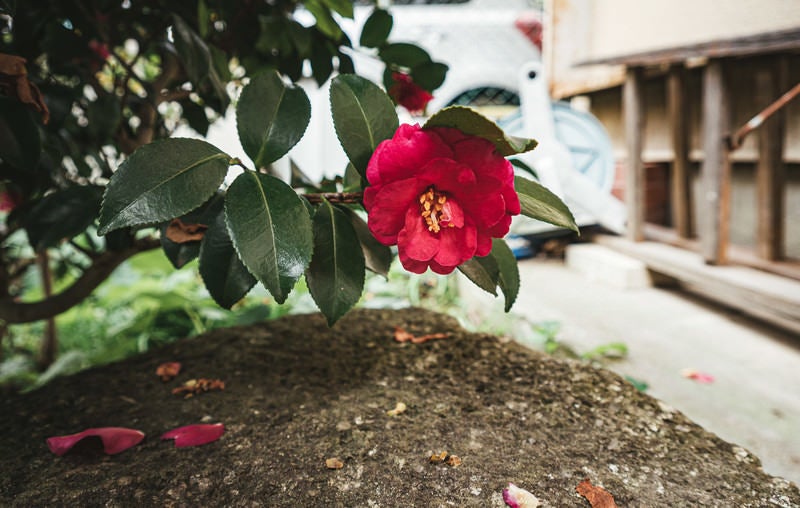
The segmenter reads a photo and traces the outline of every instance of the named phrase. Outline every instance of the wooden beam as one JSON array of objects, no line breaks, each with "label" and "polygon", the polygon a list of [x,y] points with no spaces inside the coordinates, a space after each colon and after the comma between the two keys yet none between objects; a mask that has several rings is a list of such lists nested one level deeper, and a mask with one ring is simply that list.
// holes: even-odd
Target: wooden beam
[{"label": "wooden beam", "polygon": [[[778,110],[759,127],[758,138],[759,156],[756,171],[757,209],[757,245],[756,252],[759,257],[768,260],[778,260],[784,256],[785,227],[785,199],[786,176],[783,158],[786,114],[783,110]],[[770,60],[767,66],[756,71],[755,101],[758,107],[764,107],[772,102],[788,89],[788,65],[785,58],[776,57]]]},{"label": "wooden beam", "polygon": [[725,137],[729,129],[730,107],[727,87],[725,81],[723,60],[711,60],[704,69],[702,98],[703,104],[703,133],[702,137],[704,157],[701,173],[702,195],[697,213],[698,221],[698,234],[701,245],[701,253],[708,264],[724,264],[726,260],[726,252],[729,236],[730,192],[730,165]]},{"label": "wooden beam", "polygon": [[667,79],[667,107],[673,152],[673,159],[671,177],[671,190],[670,194],[671,206],[672,226],[680,237],[687,238],[692,237],[691,224],[691,195],[689,154],[689,119],[686,89],[686,69],[681,65],[671,66]]},{"label": "wooden beam", "polygon": [[644,92],[643,67],[634,67],[626,69],[626,77],[623,89],[623,103],[627,157],[626,163],[625,196],[628,217],[626,235],[631,241],[644,241],[645,204],[644,200],[645,192],[644,166],[642,161],[643,139],[645,122],[644,111]]}]

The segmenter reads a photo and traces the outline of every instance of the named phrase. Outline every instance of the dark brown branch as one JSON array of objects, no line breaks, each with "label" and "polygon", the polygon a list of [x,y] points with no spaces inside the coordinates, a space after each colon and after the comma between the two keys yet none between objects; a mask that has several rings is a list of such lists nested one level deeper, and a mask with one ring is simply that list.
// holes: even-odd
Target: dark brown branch
[{"label": "dark brown branch", "polygon": [[305,194],[304,196],[310,203],[315,204],[321,203],[323,199],[324,199],[332,203],[353,204],[358,204],[362,203],[363,196],[363,192],[338,192],[336,193],[317,193]]},{"label": "dark brown branch", "polygon": [[161,242],[156,238],[149,237],[137,240],[127,249],[119,251],[107,251],[97,256],[92,265],[71,286],[59,293],[37,302],[20,302],[8,297],[0,301],[0,319],[7,324],[17,324],[43,320],[66,311],[90,295],[94,289],[108,277],[122,262],[136,254],[159,247]]}]

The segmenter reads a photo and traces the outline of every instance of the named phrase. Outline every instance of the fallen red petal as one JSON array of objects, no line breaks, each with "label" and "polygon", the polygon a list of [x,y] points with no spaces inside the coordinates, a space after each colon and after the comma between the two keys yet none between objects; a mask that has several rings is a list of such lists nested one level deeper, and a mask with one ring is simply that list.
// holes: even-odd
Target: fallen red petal
[{"label": "fallen red petal", "polygon": [[708,384],[713,383],[715,379],[712,375],[694,370],[695,369],[686,369],[682,371],[682,375],[687,378],[694,380],[701,383]]},{"label": "fallen red petal", "polygon": [[415,344],[423,343],[431,340],[449,338],[449,333],[435,333],[416,336],[398,326],[399,327],[395,327],[394,338],[397,342],[411,342]]},{"label": "fallen red petal", "polygon": [[175,447],[186,447],[203,445],[217,440],[224,434],[224,426],[221,422],[217,424],[194,424],[180,427],[169,431],[161,435],[161,440],[175,439]]},{"label": "fallen red petal", "polygon": [[58,436],[47,438],[47,444],[50,450],[55,454],[61,456],[68,452],[73,446],[84,438],[93,436],[100,437],[103,444],[105,453],[110,455],[119,453],[138,444],[146,435],[138,430],[128,428],[116,427],[104,427],[100,428],[91,428],[75,434],[63,436]]},{"label": "fallen red petal", "polygon": [[601,487],[592,485],[588,478],[582,481],[577,485],[576,490],[577,493],[587,499],[592,508],[618,508],[613,497],[610,493]]},{"label": "fallen red petal", "polygon": [[514,483],[509,483],[507,488],[502,490],[503,500],[510,508],[536,508],[540,506],[542,502],[527,490],[517,487]]}]

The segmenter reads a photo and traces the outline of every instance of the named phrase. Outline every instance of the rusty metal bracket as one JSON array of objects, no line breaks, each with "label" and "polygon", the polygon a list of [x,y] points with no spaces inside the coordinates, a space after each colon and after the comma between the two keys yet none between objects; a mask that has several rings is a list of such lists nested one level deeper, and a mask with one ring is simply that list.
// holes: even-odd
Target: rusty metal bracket
[{"label": "rusty metal bracket", "polygon": [[772,115],[800,94],[800,82],[791,89],[752,118],[741,127],[732,135],[727,136],[726,140],[729,151],[734,151],[741,147],[746,136],[761,125]]}]

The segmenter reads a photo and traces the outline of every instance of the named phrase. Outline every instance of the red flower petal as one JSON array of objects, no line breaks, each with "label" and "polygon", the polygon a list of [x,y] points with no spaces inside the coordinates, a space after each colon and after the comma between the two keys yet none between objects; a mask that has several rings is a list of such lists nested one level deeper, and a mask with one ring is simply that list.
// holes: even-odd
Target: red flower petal
[{"label": "red flower petal", "polygon": [[364,204],[369,216],[368,225],[376,239],[387,246],[397,244],[400,261],[408,272],[421,273],[427,268],[442,274],[450,273],[460,264],[476,255],[484,256],[491,250],[492,238],[504,236],[508,231],[512,216],[520,212],[519,199],[513,185],[513,169],[508,161],[498,154],[492,143],[452,128],[421,129],[416,125],[399,126],[392,139],[381,142],[370,160],[366,176],[371,185],[365,190]]},{"label": "red flower petal", "polygon": [[110,455],[119,453],[138,444],[146,435],[138,430],[128,428],[116,427],[103,427],[101,428],[91,428],[75,434],[63,436],[51,437],[47,439],[47,444],[50,450],[55,454],[61,456],[68,452],[76,443],[87,437],[94,436],[101,438],[104,448],[104,452]]},{"label": "red flower petal", "polygon": [[161,440],[175,439],[175,447],[182,447],[197,446],[209,443],[217,440],[224,434],[224,426],[221,422],[217,424],[195,424],[184,426],[168,431],[161,435]]}]

